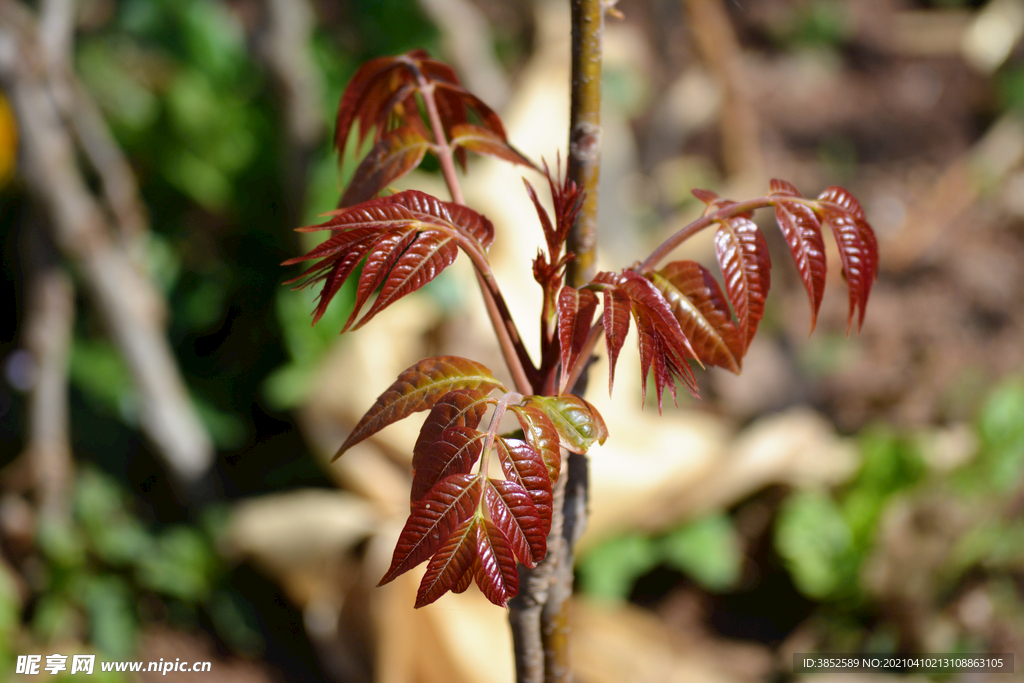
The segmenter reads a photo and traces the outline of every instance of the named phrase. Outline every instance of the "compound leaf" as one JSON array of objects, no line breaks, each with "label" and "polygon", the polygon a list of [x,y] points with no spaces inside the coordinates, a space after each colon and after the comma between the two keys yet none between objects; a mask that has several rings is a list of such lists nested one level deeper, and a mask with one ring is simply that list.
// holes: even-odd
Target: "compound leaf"
[{"label": "compound leaf", "polygon": [[[305,255],[286,261],[285,265],[318,258],[323,259],[300,276],[308,278],[300,288],[325,280],[313,322],[320,318],[327,305],[365,256],[366,262],[360,277],[353,311],[343,330],[360,327],[389,305],[428,283],[453,262],[457,255],[459,235],[476,243],[483,252],[493,239],[493,225],[484,216],[462,205],[442,201],[423,192],[409,190],[391,196],[368,200],[358,205],[330,212],[328,220],[321,224],[298,229],[302,231],[329,230],[339,233]],[[357,318],[373,293],[379,290],[377,299],[358,323]]]}]

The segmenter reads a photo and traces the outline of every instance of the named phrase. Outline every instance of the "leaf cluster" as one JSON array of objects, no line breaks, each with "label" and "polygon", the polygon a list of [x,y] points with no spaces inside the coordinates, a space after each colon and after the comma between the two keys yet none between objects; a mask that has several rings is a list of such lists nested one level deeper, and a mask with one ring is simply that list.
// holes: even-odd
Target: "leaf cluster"
[{"label": "leaf cluster", "polygon": [[[376,401],[340,449],[338,455],[394,421],[429,410],[413,452],[412,510],[383,583],[429,559],[416,606],[432,602],[448,590],[463,591],[475,580],[490,600],[503,606],[517,591],[517,561],[531,568],[544,556],[552,512],[552,485],[559,477],[561,447],[581,454],[606,436],[605,424],[592,406],[571,393],[603,335],[607,352],[611,392],[616,364],[630,327],[635,327],[645,396],[647,375],[652,375],[659,411],[666,388],[675,399],[677,382],[697,396],[692,364],[716,366],[738,373],[764,313],[772,272],[766,239],[752,219],[755,209],[772,207],[810,301],[812,331],[823,298],[827,267],[822,229],[827,226],[835,238],[849,290],[848,329],[861,325],[878,266],[877,241],[858,201],[842,187],[830,187],[816,198],[804,198],[790,182],[773,180],[766,195],[739,203],[703,189],[693,193],[707,205],[703,216],[669,238],[643,262],[616,272],[601,272],[581,288],[565,284],[565,265],[574,258],[565,243],[582,204],[583,190],[544,166],[555,215],[549,215],[528,181],[525,187],[537,210],[546,246],[533,261],[533,276],[542,289],[541,350],[537,363],[526,351],[486,257],[495,234],[490,220],[462,203],[454,166],[465,168],[466,149],[536,168],[509,144],[499,116],[461,86],[452,70],[420,50],[369,62],[358,71],[340,100],[335,143],[341,154],[352,132],[360,143],[372,135],[373,145],[326,222],[299,230],[331,232],[325,243],[286,265],[315,259],[301,286],[322,283],[314,324],[344,283],[359,271],[354,308],[342,331],[359,328],[392,303],[427,284],[463,252],[470,257],[516,390],[505,387],[479,362],[448,356],[428,358],[407,369]],[[454,201],[445,201],[414,190],[376,197],[388,184],[417,166],[428,151],[438,157]],[[724,286],[702,264],[685,259],[662,264],[674,247],[708,226],[715,228],[715,251]],[[522,436],[498,434],[498,425],[508,410],[519,420]],[[495,451],[505,478],[491,479],[487,462]],[[480,428],[486,411],[491,410],[489,426]]]}]

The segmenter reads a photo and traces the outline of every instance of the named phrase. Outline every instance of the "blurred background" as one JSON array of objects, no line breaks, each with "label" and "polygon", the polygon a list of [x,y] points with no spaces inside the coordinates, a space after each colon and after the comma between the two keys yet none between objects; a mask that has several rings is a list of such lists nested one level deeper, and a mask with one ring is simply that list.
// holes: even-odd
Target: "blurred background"
[{"label": "blurred background", "polygon": [[[569,3],[480,0],[0,0],[0,229],[4,315],[0,328],[0,680],[13,680],[17,654],[94,653],[101,659],[211,661],[216,681],[464,682],[512,680],[506,616],[473,590],[413,611],[418,572],[376,589],[408,510],[409,460],[419,421],[395,425],[332,465],[329,460],[355,422],[400,371],[425,355],[454,352],[500,367],[467,262],[460,263],[353,335],[338,336],[351,296],[341,295],[315,329],[309,325],[314,293],[281,286],[298,272],[278,265],[316,244],[292,231],[334,207],[353,158],[340,164],[328,145],[338,98],[349,77],[364,60],[421,47],[453,65],[468,87],[503,114],[512,143],[535,160],[565,157],[568,113]],[[622,354],[614,399],[594,380],[589,396],[608,421],[610,440],[592,453],[592,518],[578,558],[573,648],[581,682],[793,680],[793,652],[1016,653],[1018,671],[1024,649],[1024,166],[1024,0],[622,0],[606,28],[600,263],[608,269],[628,265],[701,212],[689,189],[700,186],[738,200],[762,194],[773,176],[788,179],[810,196],[839,183],[861,199],[880,239],[881,271],[861,334],[846,337],[846,294],[833,245],[824,305],[811,337],[807,298],[769,213],[761,215],[775,263],[766,316],[741,375],[698,371],[703,400],[641,411],[636,351]],[[464,185],[469,202],[496,223],[495,268],[528,339],[539,298],[528,266],[543,238],[520,182],[524,170],[473,157]],[[430,162],[400,184],[447,196]],[[710,235],[701,235],[680,251],[713,264]],[[136,674],[95,673],[97,681],[151,680]],[[986,681],[985,675],[954,675],[935,680]],[[890,681],[896,676],[859,674],[857,681]],[[817,683],[846,680],[815,673]]]}]

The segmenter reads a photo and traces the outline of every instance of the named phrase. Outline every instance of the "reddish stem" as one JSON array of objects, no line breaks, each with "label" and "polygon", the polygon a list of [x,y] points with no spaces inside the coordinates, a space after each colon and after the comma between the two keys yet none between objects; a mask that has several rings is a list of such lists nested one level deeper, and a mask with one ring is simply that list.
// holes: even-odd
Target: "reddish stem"
[{"label": "reddish stem", "polygon": [[[472,258],[487,312],[496,335],[507,367],[519,392],[532,394],[537,371],[522,341],[521,336],[488,265],[483,269],[481,264],[486,264],[486,258],[478,254],[479,258]],[[418,69],[413,67],[435,140],[441,169],[454,203],[466,205],[457,176],[452,151],[445,134],[434,96],[434,85],[428,81]]]}]

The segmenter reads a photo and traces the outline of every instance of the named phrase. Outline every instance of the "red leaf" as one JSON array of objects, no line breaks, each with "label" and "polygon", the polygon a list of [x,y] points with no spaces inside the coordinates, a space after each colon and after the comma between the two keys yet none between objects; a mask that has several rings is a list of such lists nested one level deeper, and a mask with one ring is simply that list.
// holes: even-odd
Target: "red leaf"
[{"label": "red leaf", "polygon": [[641,367],[642,389],[642,400],[645,400],[647,373],[653,370],[659,413],[662,409],[663,389],[667,386],[675,399],[675,380],[682,381],[693,395],[698,396],[696,382],[686,358],[696,358],[696,354],[686,338],[667,301],[653,284],[633,271],[624,271],[619,288],[629,296],[631,312],[637,328]]},{"label": "red leaf", "polygon": [[697,199],[709,206],[711,206],[720,199],[718,194],[709,190],[699,188],[695,188],[690,191]]},{"label": "red leaf", "polygon": [[477,583],[484,595],[494,604],[505,607],[509,599],[515,596],[518,591],[518,574],[515,557],[509,542],[498,527],[490,520],[485,518],[480,520],[476,526],[476,547],[479,564],[475,573]]},{"label": "red leaf", "polygon": [[873,231],[866,221],[862,207],[854,197],[841,187],[834,186],[826,189],[818,198],[819,206],[836,239],[849,292],[848,333],[852,324],[855,312],[859,307],[858,330],[862,327],[871,288],[877,276],[878,264],[877,242]]},{"label": "red leaf", "polygon": [[604,291],[604,300],[603,321],[609,365],[609,395],[612,390],[616,363],[630,326],[630,308],[628,295],[616,288],[611,288]]},{"label": "red leaf", "polygon": [[390,567],[378,585],[383,585],[422,562],[438,551],[457,527],[476,513],[482,493],[482,479],[480,475],[457,474],[452,475],[437,483],[413,509],[398,539]]},{"label": "red leaf", "polygon": [[411,491],[411,503],[413,507],[440,481],[453,474],[469,474],[482,452],[486,434],[468,426],[453,425],[442,432],[438,439],[414,454],[412,463],[413,471],[413,479]]},{"label": "red leaf", "polygon": [[[506,132],[499,116],[492,109],[476,96],[463,88],[456,82],[437,81],[435,90],[442,119],[452,127],[461,123],[467,123],[463,113],[461,120],[458,113],[459,103],[464,107],[468,106],[477,112],[484,128],[488,129],[503,140],[507,138]],[[451,136],[451,128],[446,125],[446,132]]]},{"label": "red leaf", "polygon": [[473,582],[479,563],[474,555],[474,560],[457,581],[451,588],[452,592],[457,594],[465,592]]},{"label": "red leaf", "polygon": [[[698,199],[707,205],[703,215],[708,215],[726,207],[736,204],[735,201],[722,198],[712,191],[704,189],[696,188],[691,190],[692,194]],[[751,219],[754,213],[747,211],[736,215],[745,218]]]},{"label": "red leaf", "polygon": [[410,56],[401,56],[377,58],[363,65],[348,83],[340,101],[336,120],[335,145],[340,157],[344,156],[345,147],[353,124],[358,122],[357,140],[360,144],[374,125],[378,127],[378,137],[382,135],[391,114],[396,113],[399,119],[410,118],[412,114],[418,115],[418,111],[408,105],[408,99],[415,89],[415,75],[409,70]]},{"label": "red leaf", "polygon": [[679,261],[670,263],[660,271],[652,275],[652,282],[662,293],[680,326],[683,334],[690,342],[699,360],[705,364],[726,368],[738,374],[741,368],[743,352],[738,331],[732,320],[728,303],[717,282],[708,270],[695,261]]},{"label": "red leaf", "polygon": [[755,224],[747,218],[737,217],[719,221],[720,227],[715,236],[716,253],[725,279],[725,289],[735,311],[744,354],[749,345],[764,314],[764,302],[770,286],[770,257],[765,239]]},{"label": "red leaf", "polygon": [[[776,220],[788,244],[799,274],[808,294],[811,307],[811,331],[813,331],[824,292],[827,264],[819,219],[810,207],[800,202],[787,202],[781,201],[776,204]],[[800,197],[799,193],[793,185],[784,180],[772,179],[771,184],[772,193],[779,196]]]},{"label": "red leaf", "polygon": [[536,169],[535,164],[511,146],[505,138],[498,135],[489,128],[467,123],[462,123],[452,126],[450,133],[451,137],[450,144],[454,147],[460,147],[478,153]]},{"label": "red leaf", "polygon": [[352,329],[359,329],[386,307],[408,294],[417,290],[434,279],[437,275],[454,262],[459,251],[453,236],[446,232],[434,230],[425,230],[418,233],[413,241],[407,245],[389,272],[376,299],[370,309]]},{"label": "red leaf", "polygon": [[359,422],[333,459],[338,458],[348,449],[387,426],[416,412],[429,409],[442,397],[452,391],[463,389],[478,389],[483,392],[489,392],[496,388],[506,390],[487,368],[480,363],[456,356],[439,356],[422,360],[401,373],[394,383],[382,394]]},{"label": "red leaf", "polygon": [[597,299],[593,292],[586,289],[578,290],[565,284],[560,292],[557,303],[558,313],[558,331],[561,354],[562,371],[559,393],[565,392],[571,370],[577,361],[587,339],[597,304]]},{"label": "red leaf", "polygon": [[561,447],[576,453],[585,454],[594,443],[604,443],[607,437],[607,428],[602,418],[596,409],[582,398],[571,394],[553,397],[543,396],[528,396],[523,399],[526,406],[534,406],[542,411],[554,427]]},{"label": "red leaf", "polygon": [[546,468],[551,481],[556,482],[560,476],[561,456],[558,432],[544,411],[540,407],[530,404],[521,406],[510,406],[523,429],[525,441],[539,453]]},{"label": "red leaf", "polygon": [[494,228],[492,223],[483,215],[466,206],[441,200],[426,193],[414,190],[408,190],[386,198],[390,202],[401,205],[422,221],[442,227],[451,228],[477,241],[484,251],[494,240]]},{"label": "red leaf", "polygon": [[546,549],[546,536],[542,531],[542,522],[538,511],[526,489],[515,481],[490,479],[485,483],[484,500],[489,512],[490,518],[509,542],[516,556],[526,566],[532,568],[545,557]]},{"label": "red leaf", "polygon": [[541,529],[545,538],[550,529],[552,514],[552,481],[540,453],[528,443],[515,439],[499,437],[496,441],[501,466],[507,480],[518,484],[527,491],[536,509],[541,521]]},{"label": "red leaf", "polygon": [[438,439],[445,430],[453,426],[467,426],[474,429],[478,427],[488,405],[492,401],[484,391],[473,389],[460,389],[445,394],[434,404],[422,426],[416,443],[413,450],[414,458]]},{"label": "red leaf", "polygon": [[[343,327],[342,332],[349,330],[356,321],[363,307],[368,300],[385,282],[389,281],[392,270],[403,253],[418,237],[417,232],[413,230],[395,230],[384,233],[377,238],[367,256],[360,276],[352,312]],[[357,327],[361,326],[365,319]]]},{"label": "red leaf", "polygon": [[463,521],[451,532],[437,552],[431,559],[418,590],[415,607],[420,608],[435,601],[449,590],[460,588],[464,591],[469,586],[463,578],[475,565],[478,551],[477,528],[483,520],[476,516],[471,516]]},{"label": "red leaf", "polygon": [[386,133],[375,145],[358,166],[339,203],[339,207],[348,207],[373,198],[391,183],[407,174],[420,164],[426,152],[435,148],[434,144],[427,139],[428,133],[417,119],[415,124],[405,126]]},{"label": "red leaf", "polygon": [[[396,300],[422,287],[453,262],[457,254],[457,234],[474,241],[483,252],[493,239],[493,224],[482,215],[464,206],[442,201],[419,191],[409,190],[391,196],[370,200],[349,208],[330,212],[330,218],[322,224],[299,229],[303,231],[331,230],[339,233],[304,256],[284,262],[290,264],[317,258],[324,259],[300,276],[309,278],[300,286],[308,286],[325,279],[314,321],[319,319],[329,302],[365,256],[367,260],[362,272],[353,311],[343,330],[360,327]],[[379,289],[377,299],[357,324],[357,318],[372,294]]]}]

